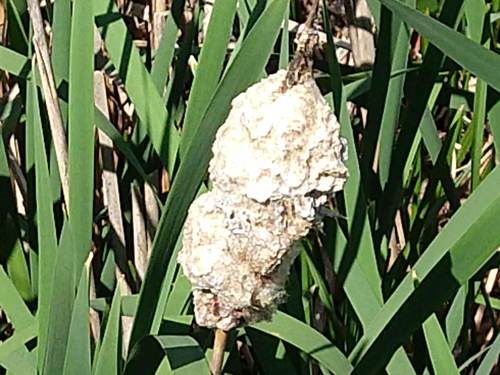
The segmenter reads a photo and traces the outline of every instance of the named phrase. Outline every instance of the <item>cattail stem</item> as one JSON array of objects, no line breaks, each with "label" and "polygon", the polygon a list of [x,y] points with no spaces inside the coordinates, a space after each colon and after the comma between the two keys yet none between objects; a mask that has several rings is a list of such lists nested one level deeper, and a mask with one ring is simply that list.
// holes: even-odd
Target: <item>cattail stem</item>
[{"label": "cattail stem", "polygon": [[308,17],[302,26],[304,26],[297,31],[295,42],[297,45],[297,49],[293,58],[289,64],[286,78],[281,88],[281,92],[283,93],[288,89],[300,83],[303,83],[307,76],[312,76],[313,57],[314,49],[318,43],[318,35],[317,30],[314,26],[314,21],[317,16],[320,0],[314,0],[309,10]]},{"label": "cattail stem", "polygon": [[317,15],[318,9],[320,5],[320,0],[313,0],[313,2],[310,9],[309,10],[308,16],[305,22],[305,27],[308,28],[312,28],[313,26],[314,21]]},{"label": "cattail stem", "polygon": [[228,332],[221,329],[216,329],[215,334],[213,350],[212,357],[211,370],[213,375],[220,375],[221,373],[225,348],[227,339]]}]

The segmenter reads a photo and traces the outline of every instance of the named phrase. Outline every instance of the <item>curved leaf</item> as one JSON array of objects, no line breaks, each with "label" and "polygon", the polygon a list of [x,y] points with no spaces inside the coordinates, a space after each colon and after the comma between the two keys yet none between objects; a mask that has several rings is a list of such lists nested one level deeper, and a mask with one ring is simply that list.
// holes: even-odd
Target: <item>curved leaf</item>
[{"label": "curved leaf", "polygon": [[[197,374],[202,375],[209,375],[210,371],[203,352],[196,340],[189,336],[182,336],[170,335],[168,336],[148,336],[139,341],[133,348],[129,356],[129,360],[126,365],[124,372],[125,375],[133,375],[137,374],[154,375],[159,367],[169,369],[168,373],[183,375]],[[167,362],[163,366],[162,362]]]},{"label": "curved leaf", "polygon": [[494,67],[500,66],[500,56],[497,54],[476,43],[445,25],[395,0],[378,0],[392,11],[399,16],[409,25],[414,28],[445,54],[495,88],[500,91],[500,70]]},{"label": "curved leaf", "polygon": [[352,366],[348,360],[339,349],[318,331],[304,323],[282,312],[279,311],[274,314],[271,322],[262,322],[254,324],[251,327],[272,335],[295,346],[318,361],[322,365],[329,370],[338,375],[348,374],[352,371]]}]

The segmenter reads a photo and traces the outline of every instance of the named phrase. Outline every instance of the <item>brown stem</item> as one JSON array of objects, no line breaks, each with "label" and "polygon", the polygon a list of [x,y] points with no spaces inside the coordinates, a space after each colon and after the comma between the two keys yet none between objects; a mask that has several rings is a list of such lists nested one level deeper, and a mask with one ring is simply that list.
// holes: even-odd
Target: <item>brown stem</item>
[{"label": "brown stem", "polygon": [[213,350],[212,358],[211,369],[213,375],[221,375],[222,366],[224,354],[227,338],[228,333],[221,329],[216,329],[215,334]]},{"label": "brown stem", "polygon": [[281,92],[285,92],[289,88],[305,81],[308,77],[312,77],[313,55],[315,46],[318,44],[318,33],[314,26],[314,21],[318,12],[319,0],[313,0],[308,16],[302,27],[299,27],[295,40],[297,47],[294,57],[288,66],[286,77],[281,88]]},{"label": "brown stem", "polygon": [[66,204],[68,204],[69,195],[68,174],[68,155],[66,137],[61,113],[50,58],[49,50],[45,35],[44,26],[40,7],[39,0],[27,0],[28,9],[33,27],[33,41],[37,66],[39,70],[43,91],[45,98],[50,128],[54,144],[58,168],[61,180],[63,194]]},{"label": "brown stem", "polygon": [[319,4],[320,0],[313,0],[313,2],[311,8],[310,8],[308,16],[305,22],[305,27],[308,28],[312,28],[314,20],[316,17],[319,6]]}]

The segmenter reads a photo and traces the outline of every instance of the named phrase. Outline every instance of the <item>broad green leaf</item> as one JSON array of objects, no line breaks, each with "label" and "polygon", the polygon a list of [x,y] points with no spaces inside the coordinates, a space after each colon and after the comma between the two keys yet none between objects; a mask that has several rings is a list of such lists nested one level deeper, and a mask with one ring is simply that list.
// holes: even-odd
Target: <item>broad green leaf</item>
[{"label": "broad green leaf", "polygon": [[[383,305],[380,277],[378,273],[375,257],[375,251],[366,213],[362,214],[358,201],[364,198],[360,182],[360,171],[355,150],[354,139],[347,110],[345,93],[342,97],[340,120],[342,134],[347,137],[348,145],[348,158],[347,165],[349,169],[350,176],[344,188],[346,199],[348,218],[351,229],[351,241],[347,241],[341,233],[338,237],[337,245],[339,249],[344,249],[344,256],[338,265],[338,270],[346,273],[343,287],[361,322],[364,327],[368,326]],[[408,374],[414,374],[410,361],[401,347],[396,352],[387,369],[392,374],[399,374],[403,370]],[[360,252],[361,248],[363,252],[356,255],[353,250]]]},{"label": "broad green leaf", "polygon": [[291,356],[280,339],[267,334],[261,331],[258,331],[246,326],[245,331],[246,335],[250,341],[254,350],[252,351],[258,364],[266,374],[279,374],[296,375],[300,373]]},{"label": "broad green leaf", "polygon": [[[341,126],[341,135],[346,138],[348,155],[346,163],[349,173],[349,177],[344,187],[346,214],[350,230],[349,239],[345,239],[342,234],[338,235],[336,243],[331,243],[328,245],[339,250],[337,255],[336,253],[334,266],[343,283],[343,287],[363,326],[367,324],[378,310],[382,302],[381,283],[378,273],[373,242],[365,209],[360,203],[365,201],[354,137],[346,104],[346,97],[347,93],[343,86],[332,36],[328,31],[327,38],[327,56],[333,91],[332,96],[326,96],[327,100],[335,111]],[[324,17],[325,25],[329,25],[328,20]],[[327,223],[327,230],[332,223]]]},{"label": "broad green leaf", "polygon": [[189,375],[194,374],[209,375],[210,371],[204,355],[198,343],[191,336],[175,336],[149,336],[145,337],[136,344],[129,355],[129,360],[126,365],[124,372],[125,375],[146,374],[154,374],[160,365],[162,361],[168,361],[167,369],[172,370],[164,373],[180,375]]},{"label": "broad green leaf", "polygon": [[[158,303],[157,311],[163,311],[163,314],[156,314],[156,315],[151,328],[152,332],[157,332],[160,326],[162,320],[169,310],[170,312],[172,307],[174,311],[181,311],[185,306],[186,299],[182,299],[182,293],[179,293],[171,299],[171,295],[177,287],[174,284],[174,280],[178,280],[181,276],[180,268],[177,262],[177,255],[182,246],[182,236],[179,236],[176,243],[170,260],[167,269],[163,283]],[[198,193],[198,195],[202,194],[207,191],[205,185],[201,184]]]},{"label": "broad green leaf", "polygon": [[[332,37],[329,33],[328,62],[333,86],[338,92],[327,96],[326,100],[336,112],[341,126],[341,135],[346,138],[348,155],[346,163],[349,173],[349,177],[344,187],[346,214],[350,231],[350,240],[345,239],[342,234],[338,235],[336,243],[327,243],[329,247],[334,247],[339,250],[335,258],[334,266],[343,283],[343,287],[360,320],[363,325],[368,323],[379,309],[382,302],[381,283],[377,268],[374,249],[365,208],[358,203],[365,201],[355,143],[346,103],[346,95],[340,76],[340,70],[336,56]],[[326,227],[328,234],[328,229],[333,223],[327,222]],[[332,103],[334,98],[340,102]]]},{"label": "broad green leaf", "polygon": [[251,327],[269,334],[278,338],[295,346],[313,358],[330,371],[337,375],[348,374],[352,371],[352,366],[342,352],[332,343],[320,333],[313,328],[302,322],[284,313],[278,311],[274,314],[271,322],[262,322],[251,325]]},{"label": "broad green leaf", "polygon": [[[8,360],[13,353],[20,350],[27,352],[25,344],[37,336],[37,323],[33,323],[33,324],[18,331],[16,330],[15,334],[11,337],[4,341],[0,343],[0,364],[3,364],[5,360]],[[36,371],[36,362],[32,360],[30,368],[31,366],[34,371]]]},{"label": "broad green leaf", "polygon": [[423,328],[428,350],[432,365],[435,374],[454,374],[458,375],[459,371],[454,360],[453,355],[442,330],[436,315],[432,314],[423,324]]},{"label": "broad green leaf", "polygon": [[344,187],[346,210],[350,231],[349,238],[345,238],[340,232],[337,238],[336,244],[330,244],[338,249],[334,265],[335,269],[343,283],[343,287],[360,320],[363,325],[368,324],[380,308],[382,301],[381,284],[380,277],[378,273],[373,242],[365,209],[359,202],[365,202],[354,138],[344,95],[343,95],[340,115],[341,133],[347,140],[348,157],[346,164],[349,171],[349,177]]},{"label": "broad green leaf", "polygon": [[37,370],[36,367],[36,354],[33,352],[29,352],[26,347],[22,347],[17,349],[10,352],[8,356],[4,358],[1,362],[2,367],[7,371],[7,375],[13,374],[28,375],[35,374]]},{"label": "broad green leaf", "polygon": [[232,28],[236,6],[236,0],[227,0],[223,2],[215,2],[212,12],[205,39],[198,62],[197,71],[190,92],[183,128],[183,133],[181,145],[181,157],[183,156],[194,135],[201,123],[204,114],[213,96],[220,77]]},{"label": "broad green leaf", "polygon": [[446,317],[446,334],[448,341],[449,347],[451,351],[454,347],[460,334],[464,321],[465,310],[464,307],[466,302],[467,294],[467,285],[462,286],[454,298]]},{"label": "broad green leaf", "polygon": [[22,330],[34,324],[35,319],[31,314],[12,282],[4,270],[2,266],[0,266],[0,306],[9,318],[16,330]]},{"label": "broad green leaf", "polygon": [[[175,287],[174,282],[175,277],[179,278],[180,268],[177,262],[177,255],[182,245],[182,240],[180,235],[176,243],[169,263],[167,269],[161,289],[160,298],[159,296],[157,311],[159,312],[163,312],[163,314],[156,314],[151,327],[151,332],[157,332],[159,329],[163,318],[168,308],[167,304],[172,304],[172,300],[170,297]],[[181,311],[182,307],[176,306],[176,311]],[[204,186],[202,183],[200,190]]]},{"label": "broad green leaf", "polygon": [[[387,180],[392,152],[394,137],[399,119],[401,103],[401,98],[403,95],[403,88],[406,77],[404,73],[400,75],[388,77],[387,92],[384,103],[381,107],[382,114],[378,108],[377,99],[378,95],[374,92],[372,104],[370,108],[369,114],[376,113],[367,127],[376,125],[377,118],[380,118],[380,158],[378,162],[378,167],[380,175],[380,183],[383,186]],[[408,27],[397,20],[391,19],[392,29],[394,33],[398,31],[397,38],[395,41],[395,46],[389,46],[389,50],[393,49],[391,71],[404,70],[407,66],[407,59],[411,32]],[[415,6],[415,0],[406,0],[405,3],[413,7]],[[372,81],[373,87],[377,87],[376,82]],[[388,35],[386,39],[390,40],[392,35]],[[382,58],[380,64],[385,64]],[[384,67],[380,71],[384,72]],[[383,41],[379,43],[387,43]],[[378,59],[378,51],[376,57]],[[382,9],[387,9],[383,6]]]},{"label": "broad green leaf", "polygon": [[[474,107],[472,117],[472,127],[474,128],[473,137],[471,161],[472,165],[471,178],[471,189],[474,190],[480,184],[480,172],[484,132],[484,128],[486,113],[486,107],[487,85],[482,79],[477,79],[474,97]],[[481,43],[484,25],[486,5],[483,0],[465,0],[464,3],[465,16],[467,20],[467,32],[472,40],[477,43]]]},{"label": "broad green leaf", "polygon": [[[60,97],[63,95],[65,87],[68,83],[69,79],[69,62],[70,46],[71,24],[71,0],[60,0],[54,2],[53,13],[53,20],[52,27],[53,31],[52,42],[52,52],[51,56],[54,75],[55,84],[59,92]],[[60,98],[59,103],[60,109],[64,124],[67,128],[68,114],[68,103]],[[57,168],[53,168],[53,176],[52,183],[57,186],[56,191],[60,192],[60,183],[59,172]],[[55,165],[54,161],[57,163],[55,159],[55,153],[51,153],[52,158],[51,162]]]},{"label": "broad green leaf", "polygon": [[463,35],[453,30],[449,27],[395,0],[378,0],[383,4],[393,11],[396,15],[400,17],[410,26],[414,28],[444,53],[466,69],[475,74],[496,89],[500,91],[500,70],[491,68],[500,65],[500,56],[497,54],[474,42]]},{"label": "broad green leaf", "polygon": [[29,301],[33,299],[29,270],[21,241],[18,237],[15,242],[10,252],[7,262],[7,270],[9,277],[23,299]]},{"label": "broad green leaf", "polygon": [[3,46],[0,46],[0,70],[3,70],[20,77],[26,77],[30,70],[30,61],[23,55],[17,52],[7,48]]},{"label": "broad green leaf", "polygon": [[[361,185],[360,169],[354,141],[354,137],[351,126],[346,104],[347,98],[351,92],[351,88],[343,86],[332,36],[330,30],[328,18],[324,16],[324,21],[327,26],[327,56],[333,91],[332,97],[326,96],[328,102],[333,101],[333,106],[340,122],[342,135],[347,138],[348,146],[348,160],[346,164],[348,168],[350,176],[344,188],[346,199],[346,209],[349,224],[352,229],[352,250],[349,249],[348,241],[340,233],[336,244],[337,248],[341,250],[336,258],[343,258],[337,262],[337,270],[345,273],[343,287],[363,326],[367,325],[382,305],[381,282],[377,267],[375,256],[375,251],[367,217],[361,206],[358,202],[363,202],[365,198]],[[396,352],[387,369],[392,374],[413,374],[414,372],[410,362],[402,348]],[[357,257],[353,250],[358,251]]]},{"label": "broad green leaf", "polygon": [[425,109],[419,129],[422,136],[423,141],[434,165],[435,165],[441,148],[441,143],[437,129],[431,112],[429,108],[434,106],[430,105]]},{"label": "broad green leaf", "polygon": [[69,60],[70,46],[71,24],[71,0],[59,0],[54,3],[53,26],[52,58],[52,63],[54,71],[54,75],[56,86],[59,86],[63,80],[67,80],[69,77]]},{"label": "broad green leaf", "polygon": [[71,229],[67,221],[63,225],[62,232],[54,264],[54,273],[53,286],[49,305],[48,324],[48,334],[47,338],[45,362],[43,369],[43,375],[61,374],[63,370],[65,353],[67,345],[68,335],[75,293],[74,275],[73,268],[73,253]]},{"label": "broad green leaf", "polygon": [[69,135],[68,156],[69,191],[68,209],[74,244],[74,262],[75,280],[79,280],[79,274],[90,250],[92,231],[93,209],[94,167],[94,98],[93,77],[94,55],[93,51],[94,35],[93,10],[92,3],[84,0],[76,0],[73,4],[73,10],[71,30],[71,42],[69,74],[70,81],[69,92],[69,118],[68,131]]},{"label": "broad green leaf", "polygon": [[380,176],[382,182],[386,177],[387,161],[390,157],[395,130],[398,121],[400,106],[400,97],[402,92],[404,80],[404,74],[391,78],[391,70],[405,69],[407,60],[408,50],[409,31],[402,24],[386,7],[381,6],[380,29],[376,54],[373,70],[372,82],[366,128],[363,143],[363,150],[361,168],[364,175],[367,197],[372,197],[377,194],[378,186],[372,170],[372,166],[376,155],[375,151],[380,137],[381,158],[379,162]]},{"label": "broad green leaf", "polygon": [[37,220],[38,226],[37,230],[38,238],[38,308],[37,317],[39,325],[38,329],[39,333],[38,340],[38,368],[42,370],[47,346],[48,330],[51,295],[53,289],[54,267],[56,256],[57,246],[57,242],[51,196],[49,178],[48,164],[46,156],[44,137],[40,116],[37,89],[33,81],[28,82],[28,110],[33,112],[33,122],[27,124],[33,128],[34,137],[36,182]]},{"label": "broad green leaf", "polygon": [[464,0],[464,11],[467,22],[467,27],[466,27],[468,36],[474,41],[480,43],[482,37],[485,18],[485,13],[487,10],[486,5],[484,0]]},{"label": "broad green leaf", "polygon": [[90,337],[89,322],[89,271],[91,258],[89,258],[84,266],[82,271],[77,293],[75,300],[71,318],[65,357],[63,375],[90,375],[91,369]]},{"label": "broad green leaf", "polygon": [[149,333],[154,316],[163,313],[156,311],[157,303],[166,269],[176,242],[179,235],[190,204],[193,199],[204,176],[211,156],[209,151],[217,129],[224,121],[229,111],[231,99],[257,80],[265,65],[276,39],[287,2],[283,0],[274,0],[263,13],[246,39],[218,87],[210,104],[203,118],[202,125],[195,133],[192,142],[186,151],[186,156],[182,161],[163,210],[155,238],[148,268],[141,292],[137,315],[135,321],[131,339],[131,345]]},{"label": "broad green leaf", "polygon": [[179,268],[175,282],[172,287],[172,290],[168,297],[167,303],[165,309],[165,314],[170,315],[181,315],[191,294],[191,284],[187,278],[182,272]]}]

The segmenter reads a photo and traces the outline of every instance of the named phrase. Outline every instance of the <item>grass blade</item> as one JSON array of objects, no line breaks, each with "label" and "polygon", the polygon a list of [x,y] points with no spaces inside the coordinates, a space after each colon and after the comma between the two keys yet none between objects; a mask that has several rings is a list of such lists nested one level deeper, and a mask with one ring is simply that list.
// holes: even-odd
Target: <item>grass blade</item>
[{"label": "grass blade", "polygon": [[[209,375],[210,371],[204,355],[198,343],[192,337],[186,336],[148,336],[139,341],[133,349],[130,355],[130,359],[127,363],[124,373],[126,375],[134,375],[140,373],[151,374],[155,373],[159,366],[169,369],[168,374],[185,375],[196,374],[205,375]],[[168,366],[161,365],[162,361],[168,361]]]},{"label": "grass blade", "polygon": [[464,324],[464,314],[465,316],[464,306],[466,302],[467,294],[467,285],[460,288],[453,300],[446,317],[446,334],[450,350],[453,349],[459,337],[462,327]]},{"label": "grass blade", "polygon": [[68,149],[69,191],[69,218],[73,236],[74,246],[74,262],[75,280],[79,280],[79,274],[90,250],[91,242],[93,214],[94,160],[94,99],[93,76],[94,56],[93,52],[94,34],[93,11],[92,3],[84,0],[76,0],[73,5],[73,10],[71,30],[71,44],[69,74],[70,78],[69,97],[69,145]]},{"label": "grass blade", "polygon": [[1,266],[0,267],[0,285],[3,285],[0,289],[0,306],[12,322],[16,330],[21,330],[35,323],[35,319],[31,314],[28,308],[24,302],[10,279]]},{"label": "grass blade", "polygon": [[81,276],[75,301],[71,319],[71,323],[69,329],[68,341],[64,363],[63,375],[89,375],[91,371],[91,366],[90,362],[91,358],[90,347],[90,335],[88,319],[89,315],[89,271],[91,259],[91,255],[84,264],[83,272],[80,272]]},{"label": "grass blade", "polygon": [[[13,353],[20,350],[26,353],[28,352],[24,344],[37,336],[37,324],[35,323],[21,330],[16,332],[13,336],[4,341],[0,343],[0,364],[4,364],[4,361],[8,361],[11,357]],[[30,367],[36,372],[36,362],[32,361]]]},{"label": "grass blade", "polygon": [[[387,93],[383,107],[383,112],[375,117],[380,117],[381,122],[379,139],[380,145],[380,157],[378,164],[381,185],[384,186],[388,178],[389,168],[393,145],[395,131],[399,119],[400,109],[400,99],[403,94],[403,88],[406,77],[404,73],[391,78],[390,76],[387,88]],[[410,31],[406,25],[400,23],[399,27],[392,26],[394,31],[399,30],[393,54],[391,70],[396,71],[402,69],[406,69],[407,65],[408,47],[410,39]],[[414,1],[407,1],[406,4],[414,6]],[[371,106],[370,114],[374,108]],[[373,121],[371,125],[377,125]]]},{"label": "grass blade", "polygon": [[280,311],[275,313],[271,322],[262,322],[252,325],[251,327],[276,337],[295,346],[315,359],[327,369],[338,375],[348,374],[352,371],[352,366],[340,350],[320,333],[313,328],[302,322]]},{"label": "grass blade", "polygon": [[53,288],[54,260],[56,259],[57,241],[52,204],[49,173],[44,141],[42,125],[40,117],[37,89],[33,80],[28,83],[28,106],[27,111],[33,113],[33,122],[27,125],[32,127],[34,134],[35,162],[36,176],[36,190],[38,234],[38,272],[39,276],[38,285],[38,306],[37,319],[39,324],[38,331],[38,368],[42,370],[47,346],[49,317],[51,294]]},{"label": "grass blade", "polygon": [[99,352],[95,360],[95,368],[94,375],[106,375],[119,374],[121,357],[120,340],[120,327],[121,295],[118,281],[113,298],[107,322],[103,340],[102,341]]},{"label": "grass blade", "polygon": [[208,27],[204,44],[200,54],[197,70],[190,93],[184,122],[181,146],[181,157],[183,156],[194,135],[201,123],[202,117],[208,106],[218,84],[226,54],[227,46],[231,34],[234,17],[236,10],[236,0],[227,0],[223,2],[215,2]]},{"label": "grass blade", "polygon": [[466,69],[475,74],[497,90],[500,91],[500,70],[490,68],[500,65],[500,57],[499,55],[476,43],[442,23],[424,15],[417,11],[395,0],[378,0],[383,4],[404,20],[410,26],[414,28],[444,53]]},{"label": "grass blade", "polygon": [[7,48],[3,46],[0,46],[0,70],[3,70],[20,77],[26,77],[30,70],[30,61],[23,55],[17,52]]},{"label": "grass blade", "polygon": [[43,371],[43,375],[61,374],[63,370],[65,353],[67,345],[68,335],[74,298],[75,290],[72,253],[73,253],[71,229],[67,221],[63,225],[62,232],[55,260],[55,270],[53,284],[58,286],[52,288],[50,303],[50,312],[48,315],[48,331],[45,361]]},{"label": "grass blade", "polygon": [[[54,3],[54,10],[52,54],[52,61],[56,86],[60,86],[63,80],[69,80],[69,62],[70,46],[71,24],[71,0],[59,0]],[[67,113],[64,113],[62,118],[66,118]]]},{"label": "grass blade", "polygon": [[435,314],[433,314],[424,322],[423,327],[425,337],[427,344],[428,350],[432,365],[435,374],[454,374],[458,375],[459,371],[456,364],[438,320]]}]

